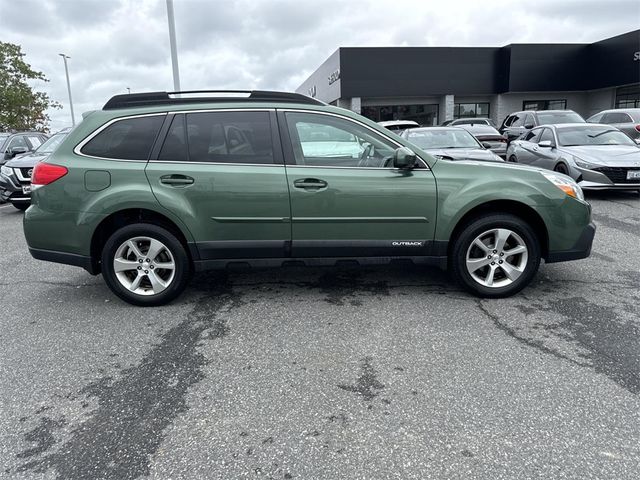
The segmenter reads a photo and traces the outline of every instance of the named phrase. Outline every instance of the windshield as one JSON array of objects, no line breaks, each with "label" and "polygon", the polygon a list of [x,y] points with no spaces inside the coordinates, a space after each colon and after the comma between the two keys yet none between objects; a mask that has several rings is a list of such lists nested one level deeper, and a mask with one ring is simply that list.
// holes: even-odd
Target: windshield
[{"label": "windshield", "polygon": [[41,153],[51,153],[55,151],[55,150],[64,139],[66,136],[66,134],[56,134],[50,138],[39,147],[36,150],[36,152]]},{"label": "windshield", "polygon": [[573,123],[585,123],[584,119],[578,114],[574,112],[549,112],[539,111],[537,114],[540,125],[554,124]]},{"label": "windshield", "polygon": [[464,130],[420,130],[412,131],[407,134],[407,139],[419,147],[425,149],[461,148],[479,148],[479,144],[471,134]]},{"label": "windshield", "polygon": [[6,140],[11,135],[7,134],[0,134],[0,147],[2,147]]},{"label": "windshield", "polygon": [[604,126],[594,126],[592,127],[570,127],[557,129],[558,140],[561,145],[566,146],[597,145],[636,145],[627,135],[616,129],[609,128]]}]

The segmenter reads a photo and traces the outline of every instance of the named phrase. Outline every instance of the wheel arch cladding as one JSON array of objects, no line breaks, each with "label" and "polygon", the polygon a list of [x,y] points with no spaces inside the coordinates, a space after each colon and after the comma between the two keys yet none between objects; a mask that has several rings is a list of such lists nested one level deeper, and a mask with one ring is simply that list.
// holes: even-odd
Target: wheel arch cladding
[{"label": "wheel arch cladding", "polygon": [[91,260],[94,271],[98,274],[101,270],[100,265],[100,259],[102,250],[108,238],[114,231],[127,225],[138,223],[147,223],[159,226],[164,228],[173,234],[183,245],[192,263],[197,253],[189,249],[189,243],[185,235],[178,225],[166,216],[152,210],[141,208],[132,208],[114,212],[101,221],[94,231],[91,241]]},{"label": "wheel arch cladding", "polygon": [[523,203],[512,200],[496,200],[480,204],[467,211],[459,220],[456,224],[451,234],[448,244],[448,256],[450,256],[454,241],[460,233],[462,229],[474,219],[484,215],[500,213],[506,213],[511,214],[520,218],[529,224],[534,231],[540,243],[541,256],[546,259],[549,251],[549,240],[548,231],[545,222],[535,209]]}]

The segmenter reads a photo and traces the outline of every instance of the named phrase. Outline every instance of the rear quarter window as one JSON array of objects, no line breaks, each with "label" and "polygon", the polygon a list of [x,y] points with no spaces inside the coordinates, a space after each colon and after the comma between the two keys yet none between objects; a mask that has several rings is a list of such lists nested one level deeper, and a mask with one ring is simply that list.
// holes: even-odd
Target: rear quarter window
[{"label": "rear quarter window", "polygon": [[151,116],[133,118],[116,121],[101,131],[81,148],[81,153],[86,155],[104,158],[132,160],[147,160],[158,133],[165,117],[164,114]]}]

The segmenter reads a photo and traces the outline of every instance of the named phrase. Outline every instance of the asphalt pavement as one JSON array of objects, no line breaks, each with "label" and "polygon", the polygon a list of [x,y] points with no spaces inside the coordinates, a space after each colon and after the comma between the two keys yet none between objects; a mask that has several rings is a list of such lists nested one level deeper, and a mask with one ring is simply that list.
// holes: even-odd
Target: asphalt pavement
[{"label": "asphalt pavement", "polygon": [[529,479],[640,479],[640,196],[616,191],[589,195],[598,229],[590,259],[542,266],[533,284],[518,295],[504,300],[479,300],[462,291],[437,269],[401,266],[358,268],[293,268],[198,274],[180,300],[163,308],[145,309],[129,306],[112,295],[102,281],[77,268],[36,261],[28,255],[22,231],[22,214],[9,205],[0,205],[0,478],[75,479],[269,479]]}]

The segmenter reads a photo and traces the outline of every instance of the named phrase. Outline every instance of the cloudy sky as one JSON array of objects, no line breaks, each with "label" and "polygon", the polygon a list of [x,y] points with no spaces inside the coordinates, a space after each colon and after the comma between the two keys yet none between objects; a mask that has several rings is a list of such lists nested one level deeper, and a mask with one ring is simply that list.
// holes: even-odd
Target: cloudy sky
[{"label": "cloudy sky", "polygon": [[[182,89],[272,89],[293,90],[339,46],[500,46],[511,43],[590,42],[636,29],[640,24],[640,0],[534,0],[528,1],[456,0],[174,0],[178,51]],[[63,52],[70,56],[69,67],[76,114],[101,107],[111,95],[128,91],[173,90],[165,0],[0,0],[0,41],[21,44],[27,60],[35,69],[43,71],[50,83],[37,82],[33,86],[63,104],[64,109],[50,112],[52,131],[70,124],[63,63],[58,53]]]}]

